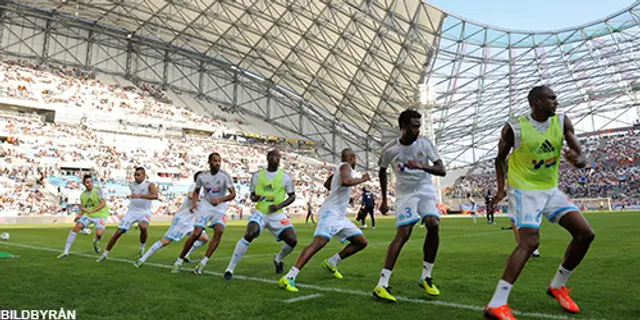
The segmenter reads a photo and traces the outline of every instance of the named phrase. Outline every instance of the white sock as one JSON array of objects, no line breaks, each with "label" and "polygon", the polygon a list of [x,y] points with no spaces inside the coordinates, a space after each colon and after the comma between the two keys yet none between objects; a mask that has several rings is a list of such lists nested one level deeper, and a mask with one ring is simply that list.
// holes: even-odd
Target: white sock
[{"label": "white sock", "polygon": [[140,259],[140,261],[144,262],[149,258],[156,252],[162,248],[163,247],[161,241],[156,241],[150,248]]},{"label": "white sock", "polygon": [[377,286],[380,287],[388,287],[389,285],[389,280],[393,270],[385,269],[383,267],[379,281]]},{"label": "white sock", "polygon": [[181,266],[182,265],[184,260],[182,258],[178,258],[175,263],[176,264]]},{"label": "white sock", "polygon": [[100,240],[97,236],[95,237],[94,238],[93,243],[96,243],[100,241]]},{"label": "white sock", "polygon": [[246,252],[250,243],[243,238],[241,238],[237,243],[231,260],[226,270],[226,271],[233,273],[234,270],[237,264],[244,255]]},{"label": "white sock", "polygon": [[335,254],[327,260],[328,264],[334,267],[336,267],[338,263],[342,261],[342,260],[337,252],[336,254]]},{"label": "white sock", "polygon": [[533,251],[535,252],[531,253],[535,255],[540,255],[539,251],[538,250],[537,248],[536,250]]},{"label": "white sock", "polygon": [[189,257],[191,253],[200,247],[201,247],[206,244],[206,242],[199,240],[197,241],[196,241],[188,252],[185,257]]},{"label": "white sock", "polygon": [[474,214],[473,216],[472,214],[473,222],[476,223],[476,215]]},{"label": "white sock", "polygon": [[282,247],[280,252],[275,256],[274,260],[278,263],[282,262],[285,257],[293,251],[294,247],[291,247],[289,244],[285,243],[284,243]]},{"label": "white sock", "polygon": [[74,242],[77,235],[77,233],[70,231],[66,241],[64,250],[64,254],[69,254],[69,251],[72,244]]},{"label": "white sock", "polygon": [[200,262],[200,264],[203,264],[201,265],[206,266],[207,262],[208,262],[209,258],[205,256]]},{"label": "white sock", "polygon": [[291,280],[295,280],[300,270],[294,266],[290,270],[286,275],[286,278]]},{"label": "white sock", "polygon": [[511,290],[514,285],[503,280],[499,280],[496,290],[491,300],[488,305],[489,308],[496,308],[501,306],[507,303],[508,297]]},{"label": "white sock", "polygon": [[433,263],[429,263],[425,261],[424,263],[423,261],[423,269],[421,279],[423,280],[427,278],[431,278],[431,275],[434,265]]},{"label": "white sock", "polygon": [[107,257],[108,257],[109,251],[110,250],[104,250],[102,256]]},{"label": "white sock", "polygon": [[563,287],[561,286],[565,286],[568,279],[572,272],[572,271],[565,268],[561,265],[560,265],[552,281],[551,282],[550,287],[553,288],[557,289]]},{"label": "white sock", "polygon": [[144,251],[145,249],[145,247],[146,243],[141,243],[140,248],[140,250]]}]

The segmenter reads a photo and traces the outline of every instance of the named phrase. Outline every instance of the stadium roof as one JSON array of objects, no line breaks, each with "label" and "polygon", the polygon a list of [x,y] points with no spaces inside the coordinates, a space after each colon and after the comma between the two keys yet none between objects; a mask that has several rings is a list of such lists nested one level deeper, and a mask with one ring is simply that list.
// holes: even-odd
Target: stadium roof
[{"label": "stadium roof", "polygon": [[[416,88],[419,83],[429,83],[437,89],[434,119],[439,154],[449,166],[462,166],[476,162],[492,155],[500,127],[512,116],[527,112],[526,94],[534,85],[545,84],[552,86],[558,94],[562,110],[570,115],[580,132],[631,124],[636,118],[639,65],[637,57],[640,31],[640,2],[598,21],[567,29],[550,31],[520,31],[498,28],[467,20],[442,10],[424,1],[410,0],[322,0],[266,0],[238,1],[170,0],[4,1],[4,7],[15,9],[21,6],[43,10],[60,19],[79,19],[90,25],[112,28],[126,33],[131,38],[153,39],[187,51],[192,51],[232,65],[282,89],[285,93],[298,96],[314,109],[312,115],[328,115],[339,122],[326,122],[326,126],[341,132],[343,143],[332,142],[334,154],[343,145],[374,154],[390,136],[397,133],[396,116],[402,109],[416,105]],[[372,167],[376,157],[367,155],[368,164]]]}]

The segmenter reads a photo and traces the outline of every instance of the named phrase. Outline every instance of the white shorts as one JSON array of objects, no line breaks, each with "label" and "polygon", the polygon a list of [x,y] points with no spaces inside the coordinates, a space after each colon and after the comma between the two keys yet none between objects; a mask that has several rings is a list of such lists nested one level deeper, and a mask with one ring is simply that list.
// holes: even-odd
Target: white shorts
[{"label": "white shorts", "polygon": [[265,227],[275,236],[277,241],[281,241],[280,237],[281,233],[285,230],[293,227],[288,217],[282,212],[269,214],[265,214],[260,211],[256,209],[253,209],[249,218],[249,223],[254,222],[258,224],[260,229],[259,231],[261,234]]},{"label": "white shorts", "polygon": [[516,189],[509,186],[507,192],[509,204],[508,212],[511,219],[515,224],[517,228],[533,228],[537,229],[540,227],[542,215],[553,223],[558,222],[568,211],[580,211],[567,197],[565,194],[556,188],[545,190],[526,190]]},{"label": "white shorts", "polygon": [[217,224],[219,224],[226,228],[226,222],[227,218],[225,212],[220,210],[211,204],[203,200],[198,206],[194,226],[204,229],[211,226],[211,228]]},{"label": "white shorts", "polygon": [[433,216],[440,219],[440,217],[436,203],[436,198],[435,194],[425,193],[417,193],[399,197],[396,201],[395,205],[396,223],[396,227],[417,223],[426,216]]},{"label": "white shorts", "polygon": [[[174,218],[170,227],[165,234],[164,238],[175,242],[179,242],[183,237],[189,235],[193,232],[194,228],[194,222],[190,219],[186,219]],[[204,229],[202,234],[207,234]]]},{"label": "white shorts", "polygon": [[321,236],[330,240],[336,235],[342,243],[343,243],[353,237],[364,234],[362,232],[354,223],[344,216],[328,211],[326,212],[321,212],[318,214],[319,220],[314,236]]},{"label": "white shorts", "polygon": [[93,224],[95,229],[103,229],[103,231],[106,227],[106,220],[105,218],[95,217],[89,217],[85,215],[82,215],[77,221],[77,223],[82,223],[84,229],[92,224]]},{"label": "white shorts", "polygon": [[150,224],[151,212],[144,212],[128,211],[125,215],[120,224],[118,228],[126,231],[136,222],[141,223],[145,222]]}]

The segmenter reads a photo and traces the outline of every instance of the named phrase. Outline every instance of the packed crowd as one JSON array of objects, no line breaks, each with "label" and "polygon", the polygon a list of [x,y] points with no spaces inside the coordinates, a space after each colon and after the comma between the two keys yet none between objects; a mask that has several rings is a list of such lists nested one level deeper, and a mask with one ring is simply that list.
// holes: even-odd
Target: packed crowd
[{"label": "packed crowd", "polygon": [[[561,162],[559,188],[571,198],[611,198],[614,205],[621,205],[630,206],[639,205],[640,193],[640,138],[632,131],[622,134],[602,135],[583,137],[582,141],[587,161],[587,169],[578,169]],[[494,191],[497,187],[495,175],[495,170],[486,170],[494,165],[492,160],[479,164],[479,168],[471,169],[468,174],[459,178],[454,185],[447,188],[444,196],[451,198],[465,198],[468,193],[475,197],[483,197],[489,190]]]}]

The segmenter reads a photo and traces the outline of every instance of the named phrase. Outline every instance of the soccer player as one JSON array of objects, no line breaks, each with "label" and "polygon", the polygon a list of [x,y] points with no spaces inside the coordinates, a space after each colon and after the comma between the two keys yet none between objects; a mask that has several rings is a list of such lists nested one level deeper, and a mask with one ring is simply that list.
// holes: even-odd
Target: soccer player
[{"label": "soccer player", "polygon": [[277,274],[284,273],[283,259],[294,250],[297,244],[297,236],[289,219],[282,209],[293,203],[296,197],[293,182],[290,176],[279,168],[281,156],[277,149],[267,152],[267,168],[260,170],[252,176],[250,189],[251,193],[250,199],[257,203],[249,219],[245,234],[237,243],[231,260],[223,276],[225,280],[231,280],[236,266],[247,250],[251,242],[260,235],[265,227],[275,236],[277,241],[284,241],[280,251],[274,258],[274,262]]},{"label": "soccer player", "polygon": [[[195,275],[201,275],[203,270],[214,251],[216,250],[226,227],[226,216],[227,202],[235,199],[236,193],[231,176],[226,172],[220,169],[222,161],[220,154],[216,153],[211,153],[208,157],[209,168],[210,170],[201,174],[197,177],[190,212],[197,212],[195,219],[194,229],[190,236],[185,243],[179,257],[176,261],[171,272],[175,273],[179,272],[184,261],[189,251],[196,242],[201,236],[208,225],[214,229],[214,235],[210,242],[204,257],[196,267],[194,271]],[[204,199],[199,203],[199,195],[202,188],[204,188]]]},{"label": "soccer player", "polygon": [[307,215],[305,219],[305,224],[308,223],[309,217],[314,225],[315,223],[313,213],[312,199],[312,195],[309,195],[308,199],[307,200]]},{"label": "soccer player", "polygon": [[488,209],[488,206],[491,201],[492,197],[491,194],[491,190],[489,189],[486,194],[485,197],[485,201],[486,215],[488,223],[489,224],[495,224],[494,217],[494,212],[490,212]]},{"label": "soccer player", "polygon": [[[194,182],[190,188],[188,193],[174,217],[170,227],[162,239],[154,243],[140,259],[134,263],[135,268],[140,268],[154,253],[173,242],[178,242],[186,235],[190,235],[194,229],[194,224],[195,210],[192,210],[193,199],[195,188],[195,182],[202,171],[198,171],[194,176]],[[186,261],[189,255],[195,250],[205,244],[209,241],[206,232],[203,231],[201,235],[190,249],[185,258]]]},{"label": "soccer player", "polygon": [[156,185],[146,180],[146,172],[144,168],[138,166],[134,173],[134,182],[130,184],[131,193],[128,197],[130,200],[128,210],[115,233],[111,237],[107,246],[102,255],[97,260],[97,262],[104,262],[108,257],[108,255],[122,234],[126,233],[134,222],[138,222],[140,231],[140,246],[139,253],[141,257],[143,253],[148,235],[147,229],[150,223],[151,213],[151,201],[158,199],[159,195]]},{"label": "soccer player", "polygon": [[439,244],[439,215],[436,203],[437,196],[432,181],[431,175],[446,176],[446,171],[442,161],[435,152],[435,148],[429,140],[419,136],[421,127],[421,115],[416,110],[408,109],[399,114],[399,124],[402,134],[400,138],[390,143],[384,148],[379,162],[380,166],[379,176],[382,195],[380,210],[384,215],[389,209],[387,203],[387,168],[391,165],[396,176],[396,198],[395,209],[397,233],[387,250],[384,264],[379,281],[373,292],[374,296],[385,301],[396,302],[396,298],[392,296],[388,287],[390,277],[400,251],[411,235],[414,225],[419,222],[426,225],[427,232],[423,247],[423,269],[421,277],[421,285],[429,296],[438,296],[441,292],[432,282],[432,272]]},{"label": "soccer player", "polygon": [[74,220],[76,224],[69,234],[66,241],[64,252],[57,257],[60,258],[66,258],[73,243],[79,231],[93,224],[95,229],[96,233],[93,243],[94,252],[99,253],[100,249],[99,242],[103,236],[106,225],[106,219],[110,214],[102,191],[99,187],[95,187],[93,178],[89,175],[83,176],[83,184],[85,188],[80,197],[81,204],[79,214]]},{"label": "soccer player", "polygon": [[477,209],[475,201],[470,193],[467,193],[467,197],[470,203],[470,209],[473,221],[473,223],[476,223],[477,211]]},{"label": "soccer player", "polygon": [[[489,303],[485,308],[485,318],[502,320],[509,319],[516,319],[512,314],[507,302],[512,287],[530,256],[539,245],[539,228],[543,217],[554,223],[558,223],[572,235],[572,239],[566,251],[562,262],[547,289],[547,294],[556,299],[565,310],[572,313],[579,313],[579,307],[571,298],[565,285],[571,273],[584,258],[595,235],[588,222],[579,210],[558,188],[558,169],[562,154],[569,163],[581,169],[585,166],[585,160],[571,121],[564,114],[555,114],[558,103],[556,95],[548,86],[536,86],[529,92],[528,97],[531,113],[507,124],[503,127],[498,148],[498,155],[495,161],[498,189],[488,209],[493,211],[497,204],[507,195],[509,200],[509,214],[514,221],[519,233],[519,240],[517,246],[508,259],[504,272]],[[508,186],[505,186],[505,160],[513,148],[508,165]],[[563,135],[569,148],[563,150]]]},{"label": "soccer player", "polygon": [[324,202],[319,212],[319,221],[311,244],[302,251],[295,264],[286,275],[279,280],[279,287],[291,292],[297,292],[298,290],[295,285],[295,280],[299,272],[310,259],[330,241],[333,236],[338,236],[343,243],[349,239],[349,243],[342,251],[323,261],[322,267],[330,272],[338,279],[344,278],[337,267],[337,263],[364,249],[367,245],[367,241],[361,230],[345,216],[350,199],[352,187],[370,180],[369,174],[365,174],[360,178],[355,178],[356,157],[354,152],[349,149],[344,149],[341,154],[341,162],[338,166],[336,174],[330,175],[324,185],[330,190],[330,195]]},{"label": "soccer player", "polygon": [[374,216],[375,200],[373,194],[365,187],[361,190],[363,191],[362,196],[363,196],[361,209],[362,209],[364,213],[362,217],[362,227],[363,229],[367,228],[366,219],[367,215],[371,216],[372,227],[375,231],[375,220]]}]

